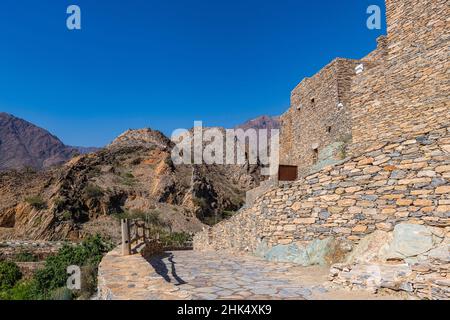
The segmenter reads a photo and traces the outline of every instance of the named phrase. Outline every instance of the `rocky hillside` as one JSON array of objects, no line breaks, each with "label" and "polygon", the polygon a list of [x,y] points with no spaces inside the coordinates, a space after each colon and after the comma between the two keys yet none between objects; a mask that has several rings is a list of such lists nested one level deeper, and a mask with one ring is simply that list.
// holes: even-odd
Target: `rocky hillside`
[{"label": "rocky hillside", "polygon": [[65,146],[59,139],[45,130],[34,125],[24,120],[15,117],[6,113],[0,113],[0,170],[11,169],[17,169],[27,167],[40,168],[45,168],[60,164],[71,158],[77,151],[73,148]]},{"label": "rocky hillside", "polygon": [[194,232],[202,229],[205,223],[212,224],[242,207],[245,191],[260,184],[259,166],[241,165],[224,166],[188,165],[175,166],[171,159],[172,142],[160,132],[149,129],[127,131],[105,148],[96,152],[75,157],[61,167],[36,172],[32,170],[12,171],[0,173],[0,238],[39,239],[46,240],[77,239],[91,233],[101,233],[117,239],[118,231],[116,215],[150,214],[158,217],[166,224],[171,226],[174,231],[183,231]]}]

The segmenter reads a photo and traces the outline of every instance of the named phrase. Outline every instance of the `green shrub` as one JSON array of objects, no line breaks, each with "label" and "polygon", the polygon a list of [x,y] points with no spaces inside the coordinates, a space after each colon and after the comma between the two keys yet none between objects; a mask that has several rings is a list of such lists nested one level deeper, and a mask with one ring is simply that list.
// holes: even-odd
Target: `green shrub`
[{"label": "green shrub", "polygon": [[25,198],[25,201],[37,210],[42,210],[46,208],[46,203],[41,196],[33,196]]},{"label": "green shrub", "polygon": [[132,186],[136,183],[134,175],[130,172],[126,172],[121,175],[122,180],[122,184],[129,186]]},{"label": "green shrub", "polygon": [[72,214],[71,212],[66,210],[67,211],[62,212],[61,217],[64,218],[62,219],[66,221],[71,219],[72,218]]},{"label": "green shrub", "polygon": [[42,298],[38,291],[36,286],[36,282],[32,279],[30,280],[22,280],[16,283],[14,287],[8,290],[0,291],[0,300],[41,300]]},{"label": "green shrub", "polygon": [[46,298],[51,298],[52,294],[56,289],[64,287],[68,278],[67,273],[67,267],[71,265],[76,265],[81,267],[86,266],[95,266],[95,268],[91,268],[94,273],[93,278],[96,279],[97,267],[105,253],[112,249],[112,245],[104,241],[99,235],[87,238],[80,246],[72,246],[66,245],[61,248],[56,255],[47,258],[43,269],[37,271],[34,277],[39,292]]},{"label": "green shrub", "polygon": [[22,278],[22,274],[18,266],[13,262],[3,261],[5,262],[0,262],[0,290],[6,290],[10,289]]},{"label": "green shrub", "polygon": [[34,262],[38,261],[38,257],[35,256],[35,255],[28,251],[21,251],[14,256],[14,261],[19,262]]},{"label": "green shrub", "polygon": [[95,185],[87,185],[84,190],[84,194],[90,199],[96,198],[95,199],[99,198],[103,196],[103,192],[101,188]]},{"label": "green shrub", "polygon": [[205,199],[203,198],[193,198],[192,200],[194,205],[200,207],[202,209],[204,209],[208,207],[208,205]]},{"label": "green shrub", "polygon": [[120,220],[122,219],[137,220],[142,220],[154,226],[167,227],[167,225],[160,217],[161,214],[159,210],[141,211],[143,210],[124,210],[122,213],[116,214],[113,216]]},{"label": "green shrub", "polygon": [[125,173],[124,172],[123,177],[129,179],[133,179],[135,178],[133,174],[130,172],[126,172],[128,173]]},{"label": "green shrub", "polygon": [[73,299],[73,295],[72,291],[65,287],[61,287],[54,290],[50,293],[50,295],[49,299],[52,300],[57,300],[62,301],[71,300]]},{"label": "green shrub", "polygon": [[60,197],[59,197],[55,199],[54,198],[54,203],[57,208],[59,208],[63,206],[65,204],[66,200],[64,198]]},{"label": "green shrub", "polygon": [[184,232],[177,233],[177,232],[170,233],[172,232],[162,232],[160,235],[160,240],[164,246],[182,246],[186,244],[187,242],[191,242],[193,237],[189,234]]}]

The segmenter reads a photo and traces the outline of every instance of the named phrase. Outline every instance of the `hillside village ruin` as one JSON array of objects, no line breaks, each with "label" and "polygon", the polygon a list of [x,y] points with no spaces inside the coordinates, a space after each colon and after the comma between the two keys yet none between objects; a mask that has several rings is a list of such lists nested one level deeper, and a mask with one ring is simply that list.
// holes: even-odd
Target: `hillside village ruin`
[{"label": "hillside village ruin", "polygon": [[[195,235],[194,248],[201,251],[227,250],[252,253],[273,261],[295,262],[304,265],[343,262],[339,257],[354,248],[345,265],[339,264],[332,267],[331,277],[334,282],[351,287],[365,288],[375,284],[368,284],[368,269],[376,268],[378,276],[375,286],[404,291],[426,298],[449,298],[450,166],[450,79],[448,2],[444,0],[427,1],[413,0],[386,0],[388,34],[379,38],[376,50],[359,60],[337,58],[312,77],[304,79],[291,93],[291,107],[281,118],[280,151],[280,165],[298,166],[298,177],[292,182],[266,182],[248,193],[246,207],[230,219]],[[318,257],[316,250],[321,247],[332,257]],[[405,249],[409,244],[415,247],[411,250]]]},{"label": "hillside village ruin", "polygon": [[[447,0],[386,0],[387,35],[378,37],[376,49],[361,59],[336,58],[314,75],[302,81],[292,90],[290,108],[267,128],[281,126],[279,141],[279,173],[263,179],[261,158],[253,165],[245,144],[241,145],[234,138],[222,140],[219,149],[234,141],[245,161],[234,164],[234,142],[232,157],[205,148],[214,160],[202,166],[203,155],[194,152],[207,145],[195,138],[205,133],[200,125],[192,129],[193,143],[180,153],[173,140],[152,129],[128,130],[103,149],[71,158],[74,147],[68,147],[44,130],[4,113],[0,115],[12,143],[3,143],[6,164],[21,166],[32,163],[33,155],[24,148],[23,162],[16,157],[16,128],[21,127],[28,141],[37,136],[44,136],[50,151],[39,155],[36,167],[47,169],[1,172],[0,258],[14,259],[19,249],[30,248],[41,257],[55,254],[67,239],[75,245],[88,235],[102,233],[121,245],[106,253],[98,267],[96,298],[108,300],[131,299],[183,300],[194,299],[322,299],[339,292],[338,298],[350,296],[360,299],[372,298],[380,293],[397,298],[450,300],[450,41],[450,7]],[[167,228],[167,236],[189,236],[177,239],[175,248],[160,239]],[[179,165],[173,158],[174,153],[183,157],[191,162]],[[251,121],[237,128],[246,131],[256,126]],[[151,219],[157,228],[146,236]],[[21,265],[33,273],[39,265]],[[219,137],[226,129],[214,128]],[[55,163],[66,163],[60,167],[51,167]]]}]

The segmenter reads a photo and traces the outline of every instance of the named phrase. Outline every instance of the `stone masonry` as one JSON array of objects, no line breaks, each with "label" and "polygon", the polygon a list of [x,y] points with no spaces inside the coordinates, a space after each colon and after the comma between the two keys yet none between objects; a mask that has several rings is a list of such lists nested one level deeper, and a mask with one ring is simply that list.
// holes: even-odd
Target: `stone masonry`
[{"label": "stone masonry", "polygon": [[[350,256],[360,256],[362,261],[333,265],[329,278],[333,283],[354,288],[377,290],[385,288],[407,292],[423,299],[450,299],[448,272],[450,225],[450,88],[449,30],[448,26],[449,6],[446,0],[386,0],[388,35],[378,38],[378,48],[360,60],[336,59],[313,77],[305,79],[291,93],[291,108],[282,116],[280,164],[299,166],[299,176],[297,181],[271,187],[263,193],[254,193],[251,202],[232,218],[195,235],[194,248],[201,251],[217,251],[224,250],[253,253],[271,261],[292,261],[307,266],[317,254],[312,248],[332,249],[324,246],[335,241],[342,244],[341,251],[329,258],[328,264],[345,261]],[[403,254],[395,258],[379,255],[375,262],[365,256],[366,248],[378,247],[378,254],[390,246]],[[393,233],[393,243],[379,247]],[[387,236],[379,238],[379,234],[384,232]]]},{"label": "stone masonry", "polygon": [[309,167],[315,165],[318,159],[320,150],[334,142],[345,141],[351,134],[351,118],[348,110],[351,81],[357,61],[344,59],[336,59],[314,76],[303,81],[291,92],[291,109],[281,117],[282,124],[281,129],[280,146],[281,164],[294,164],[302,168]]},{"label": "stone masonry", "polygon": [[251,208],[246,208],[234,217],[196,235],[194,241],[194,248],[198,250],[216,250],[227,249],[241,251],[254,252],[262,239],[270,246],[300,242],[306,243],[316,238],[321,239],[331,236],[356,243],[364,236],[376,230],[390,231],[398,222],[406,222],[444,228],[449,234],[450,194],[450,127],[445,127],[440,129],[429,131],[425,130],[413,137],[403,137],[379,146],[368,152],[337,165],[327,167],[316,173],[306,176],[295,182],[275,187],[257,199]]},{"label": "stone masonry", "polygon": [[[450,87],[449,73],[450,67],[448,47],[450,32],[445,17],[449,17],[450,9],[446,0],[386,0],[388,34],[379,38],[377,49],[360,60],[336,59],[311,78],[305,78],[291,93],[291,108],[282,116],[280,164],[298,165],[300,175],[340,160],[347,154],[357,155],[381,141],[385,142],[400,136],[427,128],[438,128],[450,124],[450,106],[448,98]],[[354,68],[358,65],[363,65],[363,71],[357,74]],[[325,148],[332,149],[322,157],[318,157]]]}]

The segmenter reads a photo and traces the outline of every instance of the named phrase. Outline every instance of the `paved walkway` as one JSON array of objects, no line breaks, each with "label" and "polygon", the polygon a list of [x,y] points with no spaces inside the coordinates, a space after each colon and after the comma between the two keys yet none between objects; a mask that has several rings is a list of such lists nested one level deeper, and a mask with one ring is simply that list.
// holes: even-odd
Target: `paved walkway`
[{"label": "paved walkway", "polygon": [[325,288],[330,268],[318,267],[303,267],[293,264],[268,262],[262,259],[248,255],[233,256],[229,254],[216,252],[175,251],[152,257],[147,260],[139,254],[121,256],[120,248],[116,248],[105,256],[99,266],[98,283],[99,292],[98,299],[113,300],[213,300],[220,299],[239,300],[252,299],[256,300],[285,299],[301,300],[324,299],[380,299],[393,298],[376,296],[363,291],[350,291]]},{"label": "paved walkway", "polygon": [[189,293],[192,299],[210,300],[221,299],[293,299],[298,300],[328,298],[329,291],[323,287],[322,283],[326,282],[329,268],[313,267],[306,268],[286,263],[273,263],[251,256],[232,256],[215,252],[175,251],[168,252],[163,255],[149,259],[150,263],[159,275],[182,290]]}]

